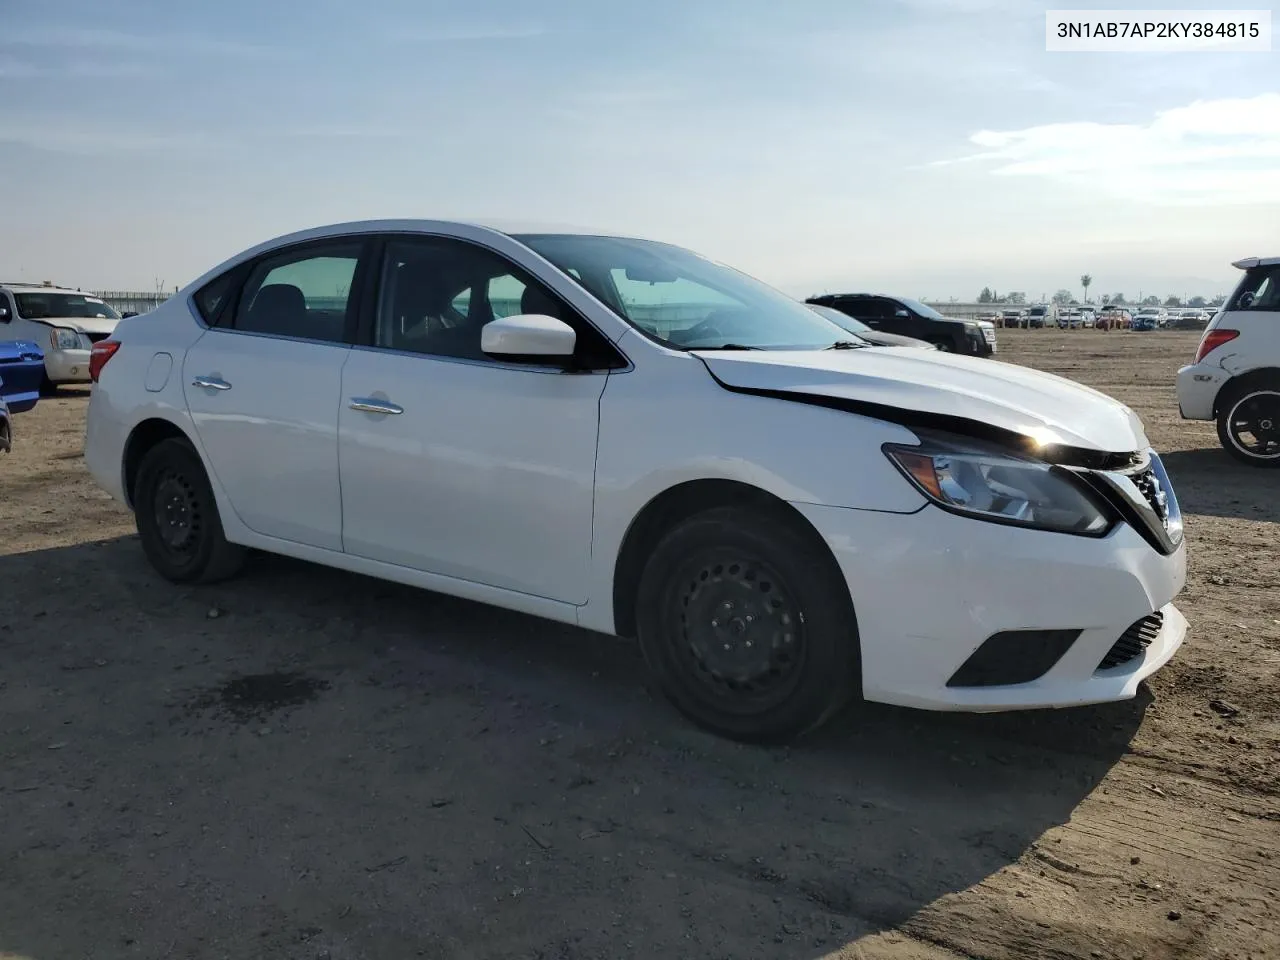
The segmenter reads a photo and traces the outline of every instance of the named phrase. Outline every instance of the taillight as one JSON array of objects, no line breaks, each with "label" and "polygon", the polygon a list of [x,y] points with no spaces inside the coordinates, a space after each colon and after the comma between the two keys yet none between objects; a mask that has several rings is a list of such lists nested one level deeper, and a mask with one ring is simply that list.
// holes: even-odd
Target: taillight
[{"label": "taillight", "polygon": [[92,344],[88,366],[91,382],[97,383],[102,369],[115,354],[122,345],[119,341],[108,339]]},{"label": "taillight", "polygon": [[1231,341],[1239,336],[1239,331],[1227,329],[1211,329],[1204,334],[1198,348],[1193,362],[1198,363],[1211,351]]}]

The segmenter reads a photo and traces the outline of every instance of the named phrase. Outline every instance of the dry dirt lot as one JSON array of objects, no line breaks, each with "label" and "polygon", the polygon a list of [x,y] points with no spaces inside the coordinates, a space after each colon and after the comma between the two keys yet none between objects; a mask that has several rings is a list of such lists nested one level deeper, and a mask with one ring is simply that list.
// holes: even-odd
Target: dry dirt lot
[{"label": "dry dirt lot", "polygon": [[695,732],[647,690],[631,645],[518,615],[285,560],[261,558],[237,582],[185,590],[160,581],[145,564],[127,514],[93,487],[79,458],[87,394],[70,390],[17,420],[17,449],[0,463],[0,951],[36,958],[579,958],[1139,958],[1280,957],[1280,703],[1279,474],[1237,466],[1219,450],[1211,425],[1180,422],[1171,385],[1176,367],[1194,352],[1195,333],[1001,331],[1005,359],[1078,378],[1135,406],[1167,460],[1189,520],[1190,578],[1181,602],[1194,630],[1179,656],[1132,703],[1022,715],[945,716],[868,705],[793,749],[748,749]]}]

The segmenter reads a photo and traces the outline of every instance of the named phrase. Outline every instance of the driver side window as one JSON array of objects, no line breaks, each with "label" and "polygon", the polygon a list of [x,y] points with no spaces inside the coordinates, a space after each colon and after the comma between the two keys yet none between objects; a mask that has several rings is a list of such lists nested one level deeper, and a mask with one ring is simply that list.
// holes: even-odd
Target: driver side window
[{"label": "driver side window", "polygon": [[497,253],[461,240],[442,238],[389,239],[381,268],[381,279],[373,346],[437,357],[499,363],[481,350],[481,329],[490,321],[519,314],[544,314],[562,320],[576,330],[578,359],[586,369],[616,368],[627,363],[605,337],[543,285]]}]

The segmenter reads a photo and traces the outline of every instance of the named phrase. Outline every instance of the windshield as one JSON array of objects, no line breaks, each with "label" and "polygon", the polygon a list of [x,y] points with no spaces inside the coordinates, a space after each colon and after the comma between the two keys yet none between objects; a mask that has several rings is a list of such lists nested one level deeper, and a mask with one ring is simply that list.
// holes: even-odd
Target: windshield
[{"label": "windshield", "polygon": [[915,313],[923,317],[931,319],[946,319],[944,316],[934,309],[918,301],[912,299],[897,297],[896,299],[902,304]]},{"label": "windshield", "polygon": [[38,293],[14,293],[18,315],[28,319],[61,318],[93,318],[120,319],[117,313],[101,299],[83,294],[42,292]]},{"label": "windshield", "polygon": [[631,325],[668,346],[684,350],[729,348],[780,349],[820,349],[849,338],[847,331],[796,300],[737,271],[679,247],[659,242],[600,236],[541,234],[515,237],[569,275]]},{"label": "windshield", "polygon": [[819,305],[807,304],[808,308],[835,323],[847,331],[856,334],[871,332],[871,328],[864,323],[834,308]]}]

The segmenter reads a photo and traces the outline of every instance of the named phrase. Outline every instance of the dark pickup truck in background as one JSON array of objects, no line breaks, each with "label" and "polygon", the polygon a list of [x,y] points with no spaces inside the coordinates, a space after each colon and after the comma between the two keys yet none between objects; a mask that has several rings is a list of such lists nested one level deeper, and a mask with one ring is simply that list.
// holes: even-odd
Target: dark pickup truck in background
[{"label": "dark pickup truck in background", "polygon": [[997,349],[994,323],[946,317],[924,304],[909,298],[875,294],[824,294],[807,298],[806,303],[833,308],[866,324],[875,330],[928,341],[944,351],[979,356],[991,356]]}]

